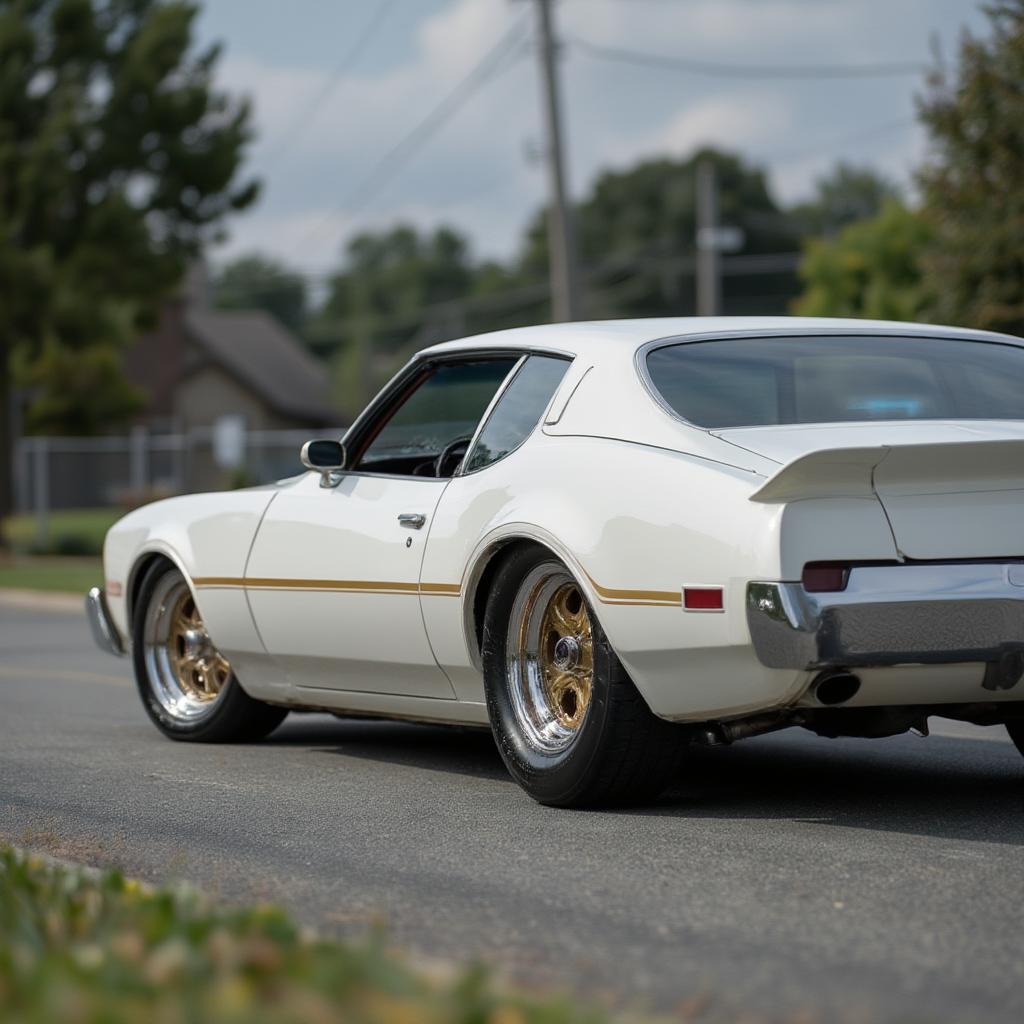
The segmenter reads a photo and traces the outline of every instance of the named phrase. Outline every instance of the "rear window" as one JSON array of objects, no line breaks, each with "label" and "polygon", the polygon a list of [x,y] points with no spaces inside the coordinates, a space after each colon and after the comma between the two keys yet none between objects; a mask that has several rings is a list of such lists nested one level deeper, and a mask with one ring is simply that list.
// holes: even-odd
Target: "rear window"
[{"label": "rear window", "polygon": [[693,424],[711,429],[746,426],[912,419],[1024,419],[1024,351],[1011,344],[933,338],[804,336],[798,337],[735,339],[667,345],[648,352],[646,363],[649,377],[659,395],[672,410]]}]

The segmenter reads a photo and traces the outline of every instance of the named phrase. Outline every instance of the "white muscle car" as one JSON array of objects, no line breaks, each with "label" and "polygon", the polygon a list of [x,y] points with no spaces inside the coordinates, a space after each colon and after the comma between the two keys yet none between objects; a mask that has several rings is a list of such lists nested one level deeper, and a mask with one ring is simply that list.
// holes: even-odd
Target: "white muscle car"
[{"label": "white muscle car", "polygon": [[416,355],[338,441],[311,440],[301,452],[306,473],[268,487],[168,499],[130,513],[110,530],[105,544],[105,585],[87,596],[90,619],[100,645],[131,656],[144,707],[163,734],[184,741],[255,740],[271,732],[291,709],[490,726],[511,775],[537,800],[554,805],[596,805],[650,798],[671,777],[690,743],[722,743],[795,725],[825,736],[877,737],[926,728],[930,714],[1007,727],[1019,748],[1024,742],[1024,340],[995,334],[902,323],[776,318],[724,318],[585,323],[518,329],[437,345]]}]

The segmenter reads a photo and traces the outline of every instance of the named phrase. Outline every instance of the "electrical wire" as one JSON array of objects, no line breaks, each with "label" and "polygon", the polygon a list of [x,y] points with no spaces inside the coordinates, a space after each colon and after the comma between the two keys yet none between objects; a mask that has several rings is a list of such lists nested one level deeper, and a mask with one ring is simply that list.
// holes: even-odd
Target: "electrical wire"
[{"label": "electrical wire", "polygon": [[[346,198],[333,209],[332,215],[344,213],[367,205],[414,155],[489,81],[515,64],[524,52],[527,19],[524,17],[512,25],[497,42],[416,125],[378,159],[364,177],[351,189]],[[328,218],[323,218],[297,243],[301,247],[320,234]]]},{"label": "electrical wire", "polygon": [[279,140],[267,158],[269,164],[279,163],[284,154],[291,151],[293,143],[313,121],[321,108],[334,91],[338,83],[355,65],[370,41],[395,4],[397,0],[381,0],[353,45],[345,53],[342,59],[321,89],[308,105],[291,123],[290,127]]},{"label": "electrical wire", "polygon": [[641,66],[666,69],[707,76],[743,79],[772,79],[785,80],[877,78],[922,74],[928,70],[924,63],[902,62],[850,65],[749,65],[714,62],[686,57],[652,53],[614,46],[601,45],[573,35],[568,37],[569,44],[580,51],[598,59]]},{"label": "electrical wire", "polygon": [[865,141],[891,133],[899,129],[905,129],[918,123],[914,116],[906,116],[895,120],[885,122],[836,137],[828,139],[824,142],[803,148],[776,153],[769,153],[757,158],[772,167],[798,162],[818,155],[828,155],[830,160],[835,158],[835,150],[840,149],[852,143]]}]

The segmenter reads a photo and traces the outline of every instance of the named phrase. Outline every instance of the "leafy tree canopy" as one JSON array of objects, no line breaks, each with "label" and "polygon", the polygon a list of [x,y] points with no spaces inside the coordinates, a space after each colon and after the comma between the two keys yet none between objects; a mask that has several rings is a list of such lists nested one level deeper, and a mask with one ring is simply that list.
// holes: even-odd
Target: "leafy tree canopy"
[{"label": "leafy tree canopy", "polygon": [[[599,176],[589,197],[577,206],[576,221],[589,315],[612,316],[680,315],[693,312],[693,262],[696,228],[696,167],[703,160],[710,160],[716,169],[719,223],[742,230],[744,237],[743,254],[787,253],[797,248],[797,225],[773,202],[763,172],[734,154],[703,148],[684,160],[663,158],[644,161],[625,171],[609,171]],[[522,272],[535,279],[547,277],[547,229],[545,212],[541,210],[530,227],[522,260]],[[765,285],[777,291],[780,281],[727,281],[724,300],[727,312],[743,312],[730,303],[736,293],[743,292],[757,301],[757,290]],[[796,289],[789,274],[788,296]]]},{"label": "leafy tree canopy", "polygon": [[332,337],[343,344],[352,339],[353,325],[362,322],[373,322],[377,347],[392,351],[407,342],[426,309],[436,305],[464,298],[472,291],[474,271],[467,240],[455,230],[444,226],[426,234],[409,225],[400,225],[380,233],[362,233],[353,238],[347,248],[342,268],[331,280],[319,323],[313,328],[316,339],[323,342]]},{"label": "leafy tree canopy", "polygon": [[860,167],[840,161],[830,173],[817,179],[813,199],[797,205],[792,212],[799,222],[801,233],[810,236],[833,236],[849,224],[871,218],[879,212],[886,200],[899,198],[899,188],[870,167]]},{"label": "leafy tree canopy", "polygon": [[1009,0],[988,5],[993,32],[986,41],[965,34],[960,50],[958,67],[952,72],[939,71],[932,77],[929,95],[921,103],[920,114],[931,135],[932,155],[919,177],[927,216],[936,232],[924,264],[935,289],[935,319],[1024,335],[1024,87],[1024,0]]},{"label": "leafy tree canopy", "polygon": [[930,303],[922,272],[922,255],[933,234],[930,225],[921,215],[910,210],[895,199],[889,198],[875,217],[848,225],[833,239],[811,239],[805,243],[805,256],[799,273],[806,286],[804,293],[793,309],[798,315],[852,317],[904,320],[920,319]]},{"label": "leafy tree canopy", "polygon": [[239,165],[250,134],[248,106],[212,87],[218,48],[192,49],[196,5],[184,0],[0,0],[0,292],[5,298],[0,327],[0,388],[5,413],[0,416],[0,513],[9,506],[8,415],[11,365],[16,363],[35,400],[29,410],[29,427],[49,431],[105,428],[129,412],[135,401],[119,374],[117,349],[153,320],[160,303],[227,214],[245,207],[255,198],[256,184],[238,182]]},{"label": "leafy tree canopy", "polygon": [[275,317],[282,324],[301,336],[304,329],[308,312],[307,305],[308,300],[306,283],[302,275],[289,269],[278,261],[254,253],[240,258],[226,265],[214,279],[214,299],[217,307],[223,309],[261,309]]}]

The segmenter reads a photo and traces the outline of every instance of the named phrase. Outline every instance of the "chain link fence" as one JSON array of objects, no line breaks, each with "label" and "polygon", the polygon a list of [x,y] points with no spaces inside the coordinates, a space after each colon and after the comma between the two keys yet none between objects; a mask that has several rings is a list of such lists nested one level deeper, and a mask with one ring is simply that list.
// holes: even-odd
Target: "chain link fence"
[{"label": "chain link fence", "polygon": [[[300,472],[299,449],[312,435],[304,430],[246,430],[238,422],[174,433],[153,433],[138,427],[128,435],[96,437],[24,437],[15,442],[15,512],[34,516],[36,543],[46,541],[50,513],[57,510],[111,507],[127,510],[154,499],[171,495],[267,483]],[[342,437],[344,427],[320,432],[326,437]]]}]

